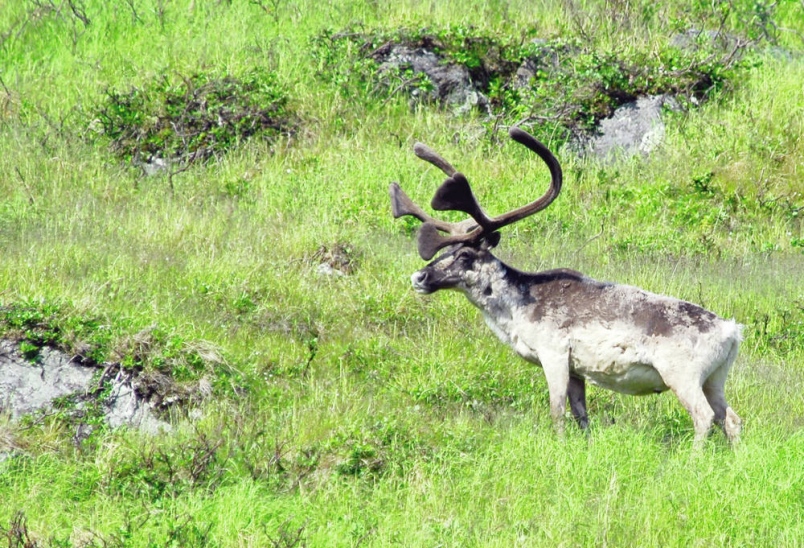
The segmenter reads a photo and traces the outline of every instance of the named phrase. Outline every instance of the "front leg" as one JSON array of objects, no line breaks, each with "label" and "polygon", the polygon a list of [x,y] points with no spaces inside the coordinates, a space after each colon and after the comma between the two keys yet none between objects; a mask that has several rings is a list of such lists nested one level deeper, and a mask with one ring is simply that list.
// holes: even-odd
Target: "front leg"
[{"label": "front leg", "polygon": [[571,411],[580,428],[585,430],[588,426],[588,421],[585,397],[585,382],[583,378],[569,376],[568,395]]},{"label": "front leg", "polygon": [[547,356],[540,355],[540,359],[545,373],[550,399],[550,404],[551,414],[556,430],[560,433],[564,433],[566,403],[568,396],[570,384],[569,365],[568,355],[564,353],[551,353]]}]

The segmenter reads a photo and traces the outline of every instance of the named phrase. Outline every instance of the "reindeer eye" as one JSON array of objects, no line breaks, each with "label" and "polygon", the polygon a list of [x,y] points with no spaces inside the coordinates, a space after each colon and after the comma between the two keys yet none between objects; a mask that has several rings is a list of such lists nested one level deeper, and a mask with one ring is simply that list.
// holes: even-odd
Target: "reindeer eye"
[{"label": "reindeer eye", "polygon": [[473,254],[467,251],[465,251],[458,254],[457,260],[462,267],[468,268],[472,266],[474,262],[475,258]]}]

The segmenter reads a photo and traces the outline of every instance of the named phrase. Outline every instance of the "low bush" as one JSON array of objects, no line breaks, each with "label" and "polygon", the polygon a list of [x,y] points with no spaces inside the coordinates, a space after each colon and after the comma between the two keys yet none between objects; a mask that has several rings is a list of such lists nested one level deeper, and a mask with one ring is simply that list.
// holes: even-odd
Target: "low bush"
[{"label": "low bush", "polygon": [[190,163],[222,154],[241,141],[254,137],[261,137],[270,141],[283,134],[292,134],[296,125],[296,118],[289,105],[287,95],[273,74],[262,70],[254,69],[239,77],[228,75],[220,77],[202,71],[187,77],[173,77],[163,76],[127,90],[107,89],[105,99],[97,114],[105,136],[111,140],[111,149],[119,157],[136,162],[146,162],[156,158]]}]

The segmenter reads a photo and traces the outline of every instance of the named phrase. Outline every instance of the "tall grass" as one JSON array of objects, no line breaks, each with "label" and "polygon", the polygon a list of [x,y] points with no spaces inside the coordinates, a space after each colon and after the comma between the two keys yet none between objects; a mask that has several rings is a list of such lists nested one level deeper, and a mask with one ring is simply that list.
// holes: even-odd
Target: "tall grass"
[{"label": "tall grass", "polygon": [[[727,28],[756,38],[765,29],[793,58],[759,54],[731,89],[690,113],[668,113],[667,142],[653,156],[602,164],[559,149],[567,180],[560,199],[539,217],[506,230],[498,254],[522,269],[573,267],[595,276],[689,299],[746,325],[743,347],[726,389],[730,402],[746,422],[743,443],[733,451],[717,431],[700,454],[691,452],[691,420],[671,395],[633,399],[590,387],[591,432],[558,438],[552,430],[542,372],[517,358],[492,337],[473,308],[455,294],[416,296],[407,277],[420,266],[410,224],[391,219],[386,185],[397,179],[417,202],[426,203],[442,176],[410,153],[413,141],[427,142],[469,176],[484,207],[495,214],[526,202],[546,184],[546,169],[518,145],[491,139],[485,120],[407,104],[405,98],[352,97],[316,76],[309,40],[324,29],[473,26],[516,37],[535,27],[540,37],[586,36],[600,45],[661,50],[675,30],[720,24],[724,14],[699,1],[665,7],[646,2],[266,2],[145,1],[73,3],[86,10],[87,26],[63,3],[19,2],[0,10],[0,197],[0,306],[55,304],[67,318],[96,318],[107,359],[121,359],[132,336],[155,330],[180,345],[209,345],[220,357],[215,397],[190,414],[176,411],[174,432],[151,437],[136,432],[97,430],[87,444],[75,446],[69,424],[54,418],[17,423],[0,421],[0,525],[4,535],[20,510],[30,533],[43,545],[381,546],[796,545],[801,542],[804,481],[798,460],[803,453],[804,285],[801,221],[804,113],[801,9],[791,1],[777,6],[774,27],[761,24],[764,4],[732,2]],[[108,89],[128,89],[163,74],[186,75],[202,69],[237,74],[256,65],[277,73],[302,121],[298,133],[270,144],[249,140],[220,158],[173,175],[149,177],[114,158],[92,118]],[[353,250],[354,272],[344,276],[320,274],[321,254],[340,246]]]}]

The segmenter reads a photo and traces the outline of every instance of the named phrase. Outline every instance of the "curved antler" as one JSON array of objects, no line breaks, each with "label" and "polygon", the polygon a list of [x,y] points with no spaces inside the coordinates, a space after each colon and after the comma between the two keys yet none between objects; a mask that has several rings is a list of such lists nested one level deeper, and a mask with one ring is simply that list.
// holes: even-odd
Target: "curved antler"
[{"label": "curved antler", "polygon": [[389,188],[389,192],[391,200],[392,214],[394,218],[398,218],[402,216],[409,215],[414,217],[420,220],[424,223],[433,225],[437,230],[445,232],[452,235],[465,233],[476,227],[475,223],[468,220],[457,223],[453,223],[436,219],[426,213],[406,195],[397,182],[392,182]]},{"label": "curved antler", "polygon": [[[560,194],[563,176],[559,162],[546,146],[529,134],[519,128],[513,127],[509,130],[510,137],[537,154],[547,165],[551,174],[551,183],[546,193],[531,203],[494,218],[488,217],[477,201],[465,176],[453,168],[449,163],[428,147],[417,143],[414,147],[414,151],[419,157],[441,169],[448,177],[437,190],[431,204],[434,210],[452,210],[465,212],[470,215],[475,222],[449,223],[432,218],[408,198],[396,183],[392,183],[390,191],[394,218],[404,215],[411,215],[423,221],[418,237],[418,248],[420,256],[428,261],[441,249],[450,245],[462,243],[474,243],[485,238],[494,246],[500,236],[492,236],[499,229],[545,209]],[[446,232],[450,236],[440,236],[439,231]]]},{"label": "curved antler", "polygon": [[540,198],[529,204],[499,216],[493,222],[500,223],[495,229],[501,228],[543,210],[553,202],[559,194],[563,183],[563,174],[559,162],[547,147],[528,133],[516,127],[511,127],[508,134],[512,139],[525,146],[538,155],[546,163],[551,175],[551,183],[546,193]]}]

